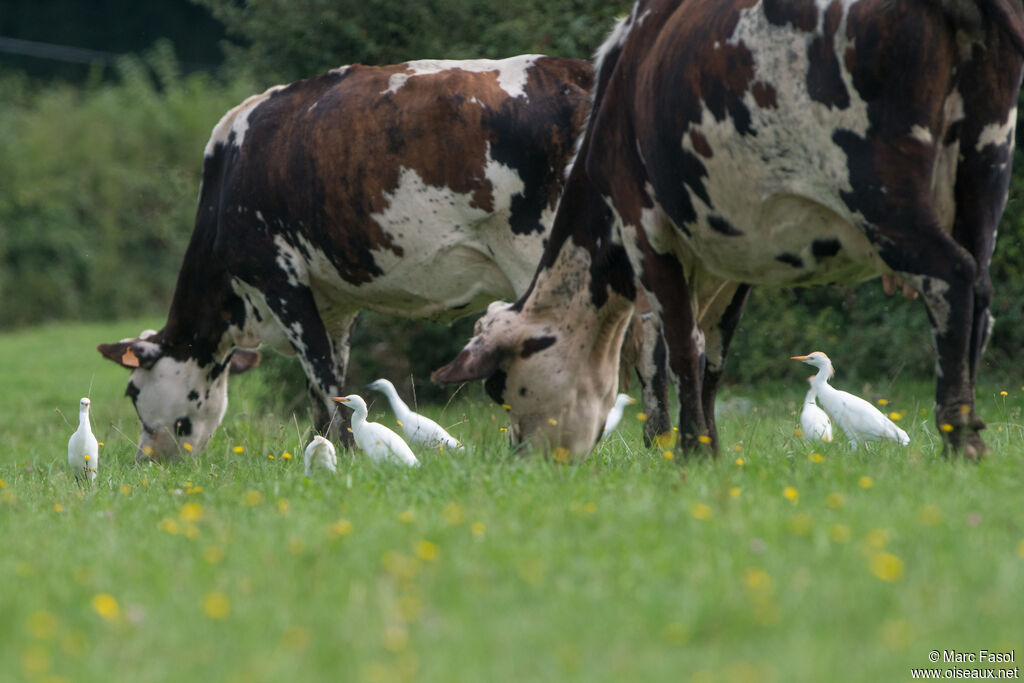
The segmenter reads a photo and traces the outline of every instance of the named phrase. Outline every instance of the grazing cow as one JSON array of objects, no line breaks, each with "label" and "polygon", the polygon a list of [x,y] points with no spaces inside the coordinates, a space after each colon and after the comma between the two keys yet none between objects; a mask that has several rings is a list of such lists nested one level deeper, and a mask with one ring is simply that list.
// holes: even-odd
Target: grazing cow
[{"label": "grazing cow", "polygon": [[953,449],[978,458],[985,448],[977,432],[985,426],[974,410],[975,371],[991,327],[989,267],[997,225],[1007,198],[1024,43],[1024,13],[1018,0],[641,0],[599,51],[593,111],[531,290],[513,305],[494,307],[478,321],[474,336],[456,359],[433,375],[441,382],[500,376],[516,437],[587,454],[614,399],[617,344],[632,306],[638,277],[663,325],[663,337],[680,401],[681,449],[718,448],[713,405],[727,350],[751,285],[802,285],[857,281],[880,273],[913,286],[926,305],[937,350],[936,420]]},{"label": "grazing cow", "polygon": [[[227,403],[227,367],[243,371],[255,356],[244,351],[265,343],[283,352],[297,354],[306,375],[319,431],[331,424],[332,397],[341,394],[349,355],[349,333],[358,311],[365,309],[407,317],[446,321],[480,310],[497,298],[513,299],[527,288],[540,257],[565,175],[589,109],[593,69],[586,61],[529,55],[494,61],[420,61],[377,67],[354,65],[252,96],[221,118],[206,147],[198,213],[164,329],[98,348],[105,357],[133,370],[127,389],[142,423],[138,458],[175,456],[187,442],[195,453],[205,446],[222,419]],[[334,429],[348,417],[337,415]]]}]

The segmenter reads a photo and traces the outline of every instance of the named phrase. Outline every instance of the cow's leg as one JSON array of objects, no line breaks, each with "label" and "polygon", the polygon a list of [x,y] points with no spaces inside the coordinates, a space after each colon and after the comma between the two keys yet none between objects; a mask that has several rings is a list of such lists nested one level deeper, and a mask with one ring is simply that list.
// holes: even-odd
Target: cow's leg
[{"label": "cow's leg", "polygon": [[653,444],[671,437],[671,421],[668,408],[668,387],[667,350],[659,317],[651,312],[641,317],[641,344],[640,353],[635,370],[641,384],[641,393],[643,408],[647,418],[643,426],[643,436],[645,445],[649,447]]},{"label": "cow's leg", "polygon": [[[266,297],[267,304],[294,350],[305,373],[315,429],[318,433],[327,434],[329,430],[333,438],[347,444],[353,441],[348,431],[349,411],[339,408],[331,399],[341,393],[348,360],[349,333],[354,316],[332,324],[330,330],[322,319],[311,289],[305,284],[291,284],[281,279],[271,283],[261,282],[261,291],[275,293]],[[347,330],[344,334],[340,334],[341,329]]]},{"label": "cow's leg", "polygon": [[[705,369],[702,386],[702,402],[709,435],[712,439],[712,447],[717,450],[718,446],[717,426],[715,415],[715,401],[720,381],[724,372],[728,349],[744,308],[751,289],[749,284],[732,285],[721,292],[722,300],[728,304],[722,309],[718,307],[714,311],[715,318],[705,317],[700,322],[701,327],[707,330],[705,354],[708,360]],[[733,295],[728,295],[731,290]]]},{"label": "cow's leg", "polygon": [[684,453],[700,451],[715,453],[702,401],[702,380],[705,363],[703,340],[691,303],[690,291],[681,262],[674,254],[657,254],[644,239],[641,281],[651,297],[661,326],[666,349],[667,365],[672,375],[680,405],[678,449]]},{"label": "cow's leg", "polygon": [[351,410],[342,407],[331,399],[340,394],[346,383],[351,346],[351,337],[358,314],[352,313],[334,318],[327,326],[332,348],[332,358],[334,365],[334,374],[339,388],[333,395],[328,388],[325,396],[324,387],[314,388],[307,380],[307,388],[310,393],[311,405],[316,406],[327,405],[327,412],[318,415],[318,430],[325,434],[328,427],[320,427],[321,423],[330,426],[331,438],[347,446],[352,446],[353,438],[349,430]]},{"label": "cow's leg", "polygon": [[[881,224],[878,229],[883,241],[879,246],[879,252],[885,262],[920,292],[930,320],[937,357],[936,414],[937,425],[953,449],[972,458],[980,457],[985,449],[978,432],[984,425],[974,412],[974,389],[971,351],[975,311],[975,294],[978,266],[971,254],[944,232],[931,214],[930,208],[923,208],[908,217],[905,206],[900,213],[893,207],[893,215],[904,218],[903,224]],[[929,244],[929,249],[922,249],[920,244]]]},{"label": "cow's leg", "polygon": [[994,321],[989,311],[993,289],[990,273],[990,266],[999,221],[1008,198],[1016,117],[1016,95],[1021,76],[1020,58],[1012,54],[1005,64],[992,64],[988,59],[966,65],[960,87],[963,91],[964,118],[961,123],[954,195],[956,210],[953,231],[954,239],[972,255],[976,269],[973,284],[973,300],[971,324],[968,342],[967,377],[971,400],[969,412],[961,413],[960,407],[943,401],[940,393],[937,398],[939,424],[950,424],[955,427],[950,442],[955,448],[963,445],[967,457],[981,456],[984,446],[977,434],[985,425],[972,409],[977,369]]}]

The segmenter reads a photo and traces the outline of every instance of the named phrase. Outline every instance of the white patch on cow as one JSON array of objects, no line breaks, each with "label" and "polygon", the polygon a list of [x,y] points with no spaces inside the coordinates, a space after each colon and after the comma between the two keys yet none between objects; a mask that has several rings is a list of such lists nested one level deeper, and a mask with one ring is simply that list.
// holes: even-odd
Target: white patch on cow
[{"label": "white patch on cow", "polygon": [[388,87],[381,94],[397,92],[411,78],[422,75],[431,75],[450,70],[460,70],[473,73],[497,72],[498,86],[511,97],[525,97],[525,87],[528,80],[528,71],[541,55],[522,55],[501,60],[480,59],[476,60],[423,60],[411,61],[404,64],[407,71],[393,74],[389,79]]},{"label": "white patch on cow", "polygon": [[[954,192],[957,169],[960,153],[960,139],[957,135],[950,144],[937,146],[932,176],[931,192],[933,198],[932,202],[939,224],[946,233],[951,234],[955,219],[956,203]],[[943,107],[944,126],[947,129],[964,118],[963,100],[958,90],[953,90],[946,98]]]},{"label": "white patch on cow", "polygon": [[[414,169],[401,168],[397,189],[385,194],[386,208],[371,217],[401,251],[401,257],[389,246],[372,251],[374,260],[384,274],[357,285],[345,280],[330,258],[315,245],[296,233],[274,235],[275,261],[290,286],[309,286],[326,324],[365,309],[410,318],[427,318],[444,322],[484,309],[492,300],[518,298],[529,285],[544,246],[537,233],[517,236],[508,226],[512,198],[526,189],[523,180],[515,171],[491,158],[489,149],[482,173],[492,184],[493,208],[489,212],[477,204],[473,193],[458,193],[446,187],[427,185]],[[235,290],[247,292],[264,321],[271,319],[270,308],[256,290],[238,285]],[[257,336],[278,348],[283,335],[290,340],[297,338],[297,330],[281,330],[272,341],[273,333],[261,328]],[[546,207],[540,219],[546,230],[552,222],[554,207]]]},{"label": "white patch on cow", "polygon": [[[604,62],[610,52],[621,47],[624,43],[632,27],[633,18],[632,14],[619,18],[606,39],[598,48],[594,55],[593,61],[595,68],[595,74],[600,74]],[[635,5],[632,12],[636,11]]]},{"label": "white patch on cow", "polygon": [[309,284],[306,276],[304,258],[301,251],[287,241],[283,235],[275,234],[273,240],[277,253],[275,261],[279,269],[286,274],[289,286],[295,287]]},{"label": "white patch on cow", "polygon": [[927,128],[916,124],[911,127],[910,137],[926,145],[931,145],[934,141],[931,131]]},{"label": "white patch on cow", "polygon": [[949,289],[949,283],[934,278],[900,271],[897,275],[905,282],[911,285],[916,291],[920,292],[929,311],[934,319],[933,332],[939,335],[945,334],[948,329],[951,311],[947,296]]},{"label": "white patch on cow", "polygon": [[[794,30],[789,24],[778,26],[768,21],[760,3],[742,11],[729,45],[743,44],[752,54],[754,66],[752,84],[760,82],[774,89],[777,106],[761,108],[750,89],[743,96],[756,137],[739,134],[730,118],[720,121],[705,107],[701,121],[689,129],[704,136],[714,153],[709,159],[698,154],[688,133],[681,142],[684,149],[694,154],[708,171],[704,182],[711,205],[690,193],[698,219],[692,228],[691,246],[711,273],[728,280],[770,285],[805,284],[866,279],[885,268],[874,249],[858,226],[864,219],[849,210],[840,193],[851,191],[847,155],[832,139],[836,129],[864,137],[869,127],[867,107],[853,86],[851,75],[842,67],[840,73],[850,99],[849,107],[839,109],[814,100],[807,89],[808,45],[818,33]],[[835,256],[816,258],[811,247],[816,239],[840,241],[841,249]],[[846,35],[845,14],[834,37],[836,55],[843,55],[851,45]],[[710,227],[709,218],[724,219],[743,235],[726,234]],[[819,31],[823,20],[824,0],[819,0]]]},{"label": "white patch on cow", "polygon": [[253,110],[277,91],[283,89],[286,85],[278,85],[270,88],[261,94],[251,96],[225,114],[214,128],[204,151],[204,157],[211,157],[217,144],[226,144],[230,138],[230,134],[234,131],[235,137],[234,143],[237,147],[241,147],[249,124],[248,119]]},{"label": "white patch on cow", "polygon": [[989,145],[1013,147],[1014,139],[1015,125],[1017,117],[1017,108],[1012,108],[1009,112],[1005,122],[989,124],[982,129],[975,147],[976,151],[980,152]]}]

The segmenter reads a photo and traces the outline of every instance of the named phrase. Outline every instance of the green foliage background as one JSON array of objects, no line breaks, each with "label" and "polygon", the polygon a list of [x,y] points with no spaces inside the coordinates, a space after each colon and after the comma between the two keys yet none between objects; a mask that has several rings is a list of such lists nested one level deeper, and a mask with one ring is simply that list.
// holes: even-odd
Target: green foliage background
[{"label": "green foliage background", "polygon": [[[628,1],[573,0],[482,3],[469,0],[430,0],[420,3],[314,0],[237,3],[233,0],[198,0],[223,22],[235,42],[225,46],[227,65],[220,73],[182,73],[170,42],[159,42],[143,54],[119,59],[113,81],[98,67],[84,84],[41,84],[11,71],[0,73],[0,330],[54,320],[92,320],[165,315],[192,225],[204,147],[210,130],[223,113],[253,91],[347,63],[385,63],[414,58],[500,57],[527,52],[590,57]],[[821,348],[834,357],[845,381],[932,377],[934,356],[922,303],[885,297],[877,280],[856,286],[807,290],[755,290],[733,346],[727,380],[735,382],[792,376],[788,356]],[[471,333],[471,318],[450,328],[366,314],[357,329],[353,359],[353,385],[385,374],[400,383],[415,377],[420,398],[435,398],[426,376],[458,350]],[[1010,201],[1001,226],[994,267],[996,325],[983,370],[991,377],[1019,384],[1021,372],[1013,365],[1024,330],[1024,248],[1020,242],[1024,219],[1024,162],[1019,151]],[[274,358],[263,367],[301,394],[299,374],[293,362]]]}]

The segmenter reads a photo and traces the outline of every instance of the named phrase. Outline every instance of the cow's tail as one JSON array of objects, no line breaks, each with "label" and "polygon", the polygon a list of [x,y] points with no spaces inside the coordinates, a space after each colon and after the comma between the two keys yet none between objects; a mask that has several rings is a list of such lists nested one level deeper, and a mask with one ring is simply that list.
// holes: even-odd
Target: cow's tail
[{"label": "cow's tail", "polygon": [[1024,55],[1024,8],[1019,0],[976,0],[979,9],[983,17],[987,17],[992,23],[1005,33],[1019,54]]}]

